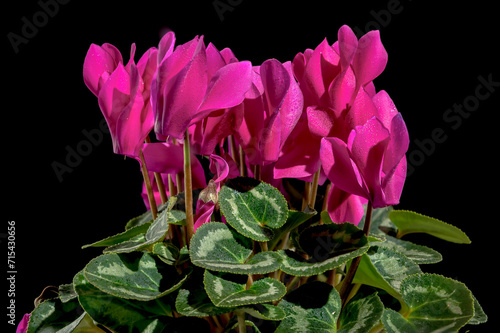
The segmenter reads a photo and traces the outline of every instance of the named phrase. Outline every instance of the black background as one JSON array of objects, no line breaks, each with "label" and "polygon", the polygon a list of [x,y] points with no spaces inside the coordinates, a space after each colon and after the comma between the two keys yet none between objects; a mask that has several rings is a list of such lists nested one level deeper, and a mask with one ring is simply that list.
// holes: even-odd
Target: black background
[{"label": "black background", "polygon": [[[91,249],[81,250],[81,246],[122,230],[124,222],[145,210],[140,194],[142,181],[137,162],[113,154],[109,135],[59,181],[52,167],[54,160],[64,164],[68,146],[74,149],[86,138],[81,131],[97,129],[102,118],[96,99],[85,86],[82,79],[83,60],[91,43],[110,43],[118,47],[127,62],[131,43],[137,43],[136,61],[149,47],[157,45],[161,31],[168,28],[176,33],[177,44],[182,44],[201,34],[219,49],[229,46],[240,60],[250,60],[257,66],[270,57],[286,62],[307,48],[315,48],[326,36],[331,44],[337,39],[337,31],[343,23],[362,32],[378,28],[389,55],[389,62],[383,74],[375,80],[376,88],[387,90],[406,121],[412,143],[408,154],[417,166],[407,180],[399,208],[409,209],[452,223],[466,232],[472,240],[472,245],[458,245],[428,237],[411,237],[433,247],[443,254],[443,262],[422,267],[425,272],[436,272],[463,282],[472,290],[490,317],[488,324],[471,328],[472,332],[491,332],[496,322],[494,300],[498,290],[495,277],[498,222],[498,134],[497,127],[500,87],[477,105],[468,117],[453,129],[442,117],[448,109],[474,97],[481,76],[500,83],[497,10],[491,2],[456,2],[448,6],[428,1],[335,1],[272,1],[220,0],[221,3],[232,3],[231,9],[219,15],[211,1],[68,1],[43,20],[40,3],[29,1],[4,3],[3,54],[7,56],[4,62],[2,122],[3,151],[2,158],[3,217],[1,236],[3,258],[2,271],[8,271],[6,245],[7,221],[16,221],[16,302],[17,320],[33,308],[32,302],[45,286],[70,283],[73,277],[99,250]],[[15,50],[8,38],[9,33],[22,35],[23,17],[33,23],[34,17],[40,19],[37,31]],[[447,136],[445,142],[435,144],[432,154],[421,154],[415,140],[428,141],[436,128],[441,128]],[[6,295],[9,287],[5,284],[1,294]],[[5,309],[8,299],[0,306]],[[8,320],[2,315],[2,324]]]}]

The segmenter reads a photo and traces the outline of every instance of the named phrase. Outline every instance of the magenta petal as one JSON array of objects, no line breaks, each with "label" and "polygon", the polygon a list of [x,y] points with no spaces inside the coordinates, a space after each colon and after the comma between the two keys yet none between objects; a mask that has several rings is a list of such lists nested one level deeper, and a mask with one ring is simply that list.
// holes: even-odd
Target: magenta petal
[{"label": "magenta petal", "polygon": [[157,68],[157,60],[158,50],[153,47],[148,50],[143,55],[137,63],[137,67],[144,83],[144,88],[148,93],[147,99],[149,100],[149,91],[151,87],[151,83]]},{"label": "magenta petal", "polygon": [[327,204],[327,210],[331,218],[334,223],[340,223],[349,222],[358,225],[364,214],[364,210],[361,197],[348,193],[344,191],[333,185],[329,194]]},{"label": "magenta petal", "polygon": [[250,89],[252,74],[252,64],[248,61],[241,61],[243,62],[232,63],[225,66],[217,71],[211,79],[211,80],[206,91],[206,95],[196,115],[192,120],[192,124],[205,117],[212,111],[222,109],[233,107],[243,102],[246,92]]},{"label": "magenta petal", "polygon": [[276,111],[267,119],[265,124],[264,129],[260,143],[261,158],[263,163],[267,164],[267,163],[276,161],[278,158],[280,153],[281,133],[281,113],[278,111]]},{"label": "magenta petal", "polygon": [[163,142],[161,143],[152,143],[144,144],[143,151],[146,165],[148,170],[153,172],[169,174],[175,174],[183,172],[183,150],[182,146]]},{"label": "magenta petal", "polygon": [[[163,136],[172,136],[178,139],[182,139],[191,121],[196,115],[205,94],[207,87],[206,58],[204,44],[201,38],[197,44],[196,48],[191,56],[191,60],[173,77],[166,83],[164,91],[160,92],[162,99],[162,105],[157,105],[157,110],[155,126],[155,132]],[[167,65],[170,64],[170,58],[174,56],[177,50],[163,63]],[[178,64],[174,62],[173,69],[177,68]]]},{"label": "magenta petal", "polygon": [[329,136],[330,132],[334,125],[334,114],[333,110],[326,108],[322,109],[315,107],[308,107],[306,111],[307,115],[307,121],[309,128],[311,134],[318,137],[318,139]]},{"label": "magenta petal", "polygon": [[340,60],[342,68],[345,69],[350,66],[352,60],[356,52],[358,45],[358,40],[355,35],[351,28],[344,24],[338,31],[338,41]]},{"label": "magenta petal", "polygon": [[199,227],[205,223],[206,223],[210,222],[211,218],[212,215],[215,208],[215,203],[212,201],[204,202],[200,200],[198,200],[197,204],[196,213],[194,217],[194,231],[196,231],[198,227]]},{"label": "magenta petal", "polygon": [[116,47],[110,44],[105,44],[101,47],[95,44],[91,44],[84,61],[83,70],[83,76],[84,82],[94,95],[98,96],[100,88],[99,84],[101,76],[105,73],[110,74],[115,70],[119,63],[123,61],[121,54]]},{"label": "magenta petal", "polygon": [[345,119],[347,124],[348,128],[353,129],[357,126],[361,126],[365,124],[368,120],[378,115],[378,111],[370,97],[362,87],[358,92],[352,106],[346,115]]},{"label": "magenta petal", "polygon": [[25,333],[27,332],[30,315],[29,312],[28,314],[24,314],[16,330],[16,333]]},{"label": "magenta petal", "polygon": [[207,61],[207,76],[208,78],[212,78],[213,76],[218,70],[226,65],[226,62],[219,51],[218,52],[217,48],[211,43],[210,42],[206,49]]},{"label": "magenta petal", "polygon": [[397,113],[393,118],[390,125],[390,141],[388,145],[387,149],[385,153],[383,167],[383,172],[387,174],[397,165],[404,156],[408,149],[409,145],[409,138],[407,129],[404,121],[400,113]]},{"label": "magenta petal", "polygon": [[116,129],[117,121],[120,115],[120,114],[130,101],[130,77],[129,75],[121,63],[120,63],[116,69],[104,84],[99,93],[98,100],[99,106],[107,122],[112,138],[116,138]]},{"label": "magenta petal", "polygon": [[363,86],[372,81],[383,72],[387,63],[388,55],[380,39],[380,34],[378,30],[374,30],[369,32],[360,38],[357,51],[352,63],[354,71],[358,80],[358,86]]},{"label": "magenta petal", "polygon": [[220,156],[211,153],[210,158],[210,163],[209,167],[210,171],[214,173],[215,174],[214,181],[218,190],[220,190],[220,183],[225,179],[228,177],[230,169],[228,164],[224,158]]},{"label": "magenta petal", "polygon": [[381,195],[381,191],[382,165],[385,151],[390,139],[390,133],[377,118],[373,117],[365,125],[356,127],[355,134],[352,138],[351,157],[363,178],[370,194],[370,200]]},{"label": "magenta petal", "polygon": [[345,142],[337,138],[331,137],[321,139],[320,157],[323,169],[325,173],[335,186],[344,191],[349,193],[367,198],[369,198],[366,190],[359,176],[359,172],[351,159],[349,150]]},{"label": "magenta petal", "polygon": [[290,79],[290,86],[282,104],[280,112],[281,112],[281,146],[282,146],[295,127],[299,120],[303,112],[304,100],[302,92],[297,82],[293,79],[293,75],[291,66],[291,62],[287,62],[283,64],[283,65],[288,72]]},{"label": "magenta petal", "polygon": [[395,105],[390,97],[386,91],[380,90],[372,99],[373,103],[377,110],[377,117],[387,129],[390,129],[392,120],[398,113],[398,111]]},{"label": "magenta petal", "polygon": [[158,48],[157,65],[161,64],[173,51],[175,42],[175,34],[171,31],[170,31],[164,35],[160,41]]},{"label": "magenta petal", "polygon": [[399,163],[390,173],[385,175],[382,183],[382,187],[384,194],[383,200],[375,201],[373,203],[374,208],[384,207],[388,205],[395,205],[399,204],[400,199],[405,181],[407,170],[407,161],[405,156],[403,156]]},{"label": "magenta petal", "polygon": [[279,112],[279,109],[287,93],[290,86],[290,75],[283,65],[277,59],[268,59],[260,67],[260,72],[267,103],[267,110],[268,114],[272,114],[274,111]]}]

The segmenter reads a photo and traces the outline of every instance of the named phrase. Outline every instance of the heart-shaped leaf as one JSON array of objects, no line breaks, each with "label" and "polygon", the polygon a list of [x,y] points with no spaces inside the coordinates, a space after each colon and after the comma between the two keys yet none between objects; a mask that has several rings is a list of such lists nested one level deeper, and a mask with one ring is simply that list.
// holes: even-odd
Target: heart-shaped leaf
[{"label": "heart-shaped leaf", "polygon": [[287,203],[284,197],[277,189],[266,183],[258,181],[252,178],[247,178],[240,177],[230,180],[224,185],[219,193],[219,202],[221,210],[225,217],[227,222],[240,233],[256,241],[270,241],[274,235],[272,230],[280,227],[286,222],[288,214]]},{"label": "heart-shaped leaf", "polygon": [[400,290],[401,282],[407,277],[414,274],[421,273],[420,267],[400,253],[384,248],[376,246],[372,246],[368,252],[363,255],[356,272],[353,282],[368,285],[385,290],[394,297],[400,300]]},{"label": "heart-shaped leaf", "polygon": [[339,267],[356,257],[360,256],[368,250],[369,245],[365,245],[365,246],[344,254],[332,256],[326,256],[323,261],[317,261],[317,259],[312,259],[306,260],[296,253],[289,250],[280,250],[279,252],[283,258],[283,262],[281,268],[282,271],[293,276],[309,276],[321,274],[325,272]]},{"label": "heart-shaped leaf", "polygon": [[231,307],[270,302],[281,299],[286,294],[286,287],[279,281],[269,278],[264,278],[254,281],[247,290],[246,283],[239,283],[228,280],[219,274],[213,274],[206,269],[204,277],[204,283],[205,289],[213,304],[220,307]]},{"label": "heart-shaped leaf", "polygon": [[365,297],[352,299],[345,307],[341,313],[339,320],[339,328],[338,333],[348,333],[369,332],[381,319],[384,309],[384,305],[376,293],[374,293]]},{"label": "heart-shaped leaf", "polygon": [[232,230],[226,224],[215,222],[204,224],[198,228],[191,241],[190,252],[192,263],[198,266],[215,271],[235,273],[236,274],[263,274],[275,271],[281,267],[281,257],[278,253],[269,251],[260,252],[252,257],[253,251],[253,242]]},{"label": "heart-shaped leaf", "polygon": [[179,275],[175,269],[171,266],[166,265],[161,261],[156,259],[151,254],[144,252],[145,253],[109,254],[105,254],[94,259],[85,267],[84,272],[86,279],[95,286],[101,290],[111,295],[128,299],[145,300],[151,300],[165,295],[178,289],[189,275]]},{"label": "heart-shaped leaf", "polygon": [[282,320],[275,333],[306,332],[336,332],[337,328],[337,322],[341,309],[341,301],[337,290],[328,284],[317,281],[303,285],[289,294],[279,303],[278,307],[284,310],[287,316]]},{"label": "heart-shaped leaf", "polygon": [[97,322],[111,329],[116,332],[160,332],[166,323],[165,320],[172,315],[170,305],[161,298],[149,301],[133,301],[113,296],[98,289],[85,278],[83,270],[74,276],[73,283],[78,296],[78,301],[86,312]]},{"label": "heart-shaped leaf", "polygon": [[408,307],[408,311],[402,315],[393,311],[385,311],[383,317],[384,327],[388,333],[396,332],[456,332],[468,322],[474,315],[474,300],[471,293],[463,283],[438,275],[430,274],[416,274],[405,278],[401,284],[401,294],[404,301]]},{"label": "heart-shaped leaf", "polygon": [[358,229],[354,224],[348,223],[344,223],[340,224],[329,224],[319,225],[307,228],[300,234],[299,241],[300,246],[309,256],[317,261],[322,261],[326,258],[336,255],[347,253],[363,247],[367,245],[368,241],[362,230]]}]

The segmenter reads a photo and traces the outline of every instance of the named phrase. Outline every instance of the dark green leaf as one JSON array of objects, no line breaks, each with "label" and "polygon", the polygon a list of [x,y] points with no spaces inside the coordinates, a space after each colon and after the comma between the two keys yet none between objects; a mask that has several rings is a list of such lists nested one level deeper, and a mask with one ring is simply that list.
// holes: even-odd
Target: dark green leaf
[{"label": "dark green leaf", "polygon": [[154,256],[145,252],[146,253],[106,254],[98,257],[92,260],[84,269],[85,276],[88,281],[101,290],[112,295],[128,299],[145,300],[151,300],[162,296],[174,291],[179,288],[187,277],[187,275],[180,276],[172,266],[168,266],[159,260],[155,260]]},{"label": "dark green leaf", "polygon": [[213,222],[204,224],[198,228],[191,241],[190,252],[192,263],[200,267],[216,271],[227,272],[238,274],[263,274],[275,271],[281,267],[281,256],[275,252],[267,251],[259,253],[253,256],[253,242],[230,229],[227,225],[217,222]]},{"label": "dark green leaf", "polygon": [[286,221],[288,215],[287,202],[281,193],[275,188],[270,185],[251,178],[238,177],[230,180],[223,186],[219,194],[219,202],[221,210],[225,217],[227,222],[240,233],[256,241],[270,241],[274,234],[272,229],[280,228]]},{"label": "dark green leaf", "polygon": [[90,316],[97,322],[111,329],[116,332],[133,333],[160,332],[165,327],[168,317],[172,316],[171,307],[167,301],[169,296],[149,301],[133,301],[113,296],[103,292],[90,283],[85,277],[82,271],[75,276],[73,283],[78,294],[78,299],[81,305]]},{"label": "dark green leaf", "polygon": [[336,332],[337,326],[337,322],[341,309],[341,302],[340,297],[336,289],[325,283],[316,281],[314,282],[305,284],[287,295],[278,305],[286,314],[286,318],[282,320],[275,333],[289,333],[294,332],[309,333]]},{"label": "dark green leaf", "polygon": [[286,294],[286,287],[279,281],[269,278],[263,278],[253,282],[250,288],[246,289],[246,283],[239,283],[228,280],[219,274],[213,274],[206,269],[204,280],[205,289],[213,304],[219,307],[232,307],[269,302],[278,300]]},{"label": "dark green leaf", "polygon": [[354,298],[347,304],[341,313],[339,320],[339,328],[338,333],[348,333],[369,332],[374,326],[378,324],[382,317],[384,310],[384,305],[376,293],[370,295],[362,298]]}]

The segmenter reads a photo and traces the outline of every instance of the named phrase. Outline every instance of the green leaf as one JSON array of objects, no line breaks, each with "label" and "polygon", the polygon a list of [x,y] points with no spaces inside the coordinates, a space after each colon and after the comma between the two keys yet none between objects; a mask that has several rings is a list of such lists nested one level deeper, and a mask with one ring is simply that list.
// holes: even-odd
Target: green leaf
[{"label": "green leaf", "polygon": [[168,207],[161,212],[149,227],[146,232],[147,233],[138,234],[130,239],[120,243],[108,247],[102,252],[107,253],[126,253],[143,250],[148,248],[152,245],[157,242],[163,241],[168,231],[170,223],[175,221],[175,217],[171,213],[171,208],[175,202],[175,197],[169,200],[170,203]]},{"label": "green leaf", "polygon": [[189,275],[180,276],[172,266],[167,266],[163,262],[156,260],[153,255],[146,253],[110,254],[102,255],[94,259],[85,267],[84,272],[86,279],[95,286],[101,290],[112,295],[128,299],[145,300],[151,300],[165,295],[178,289]]},{"label": "green leaf", "polygon": [[[401,292],[403,300],[408,306],[409,310],[401,316],[392,311],[388,311],[384,312],[383,321],[385,329],[389,332],[456,332],[468,322],[474,315],[474,301],[471,292],[467,289],[465,285],[459,282],[439,275],[429,274],[416,274],[406,278],[401,285]],[[401,330],[401,326],[408,327],[408,330]],[[412,331],[410,327],[416,328]],[[402,321],[407,321],[407,325]]]},{"label": "green leaf", "polygon": [[179,250],[176,246],[169,242],[168,243],[164,242],[158,242],[160,243],[155,243],[152,250],[152,253],[157,255],[162,261],[170,265],[172,265],[176,263],[180,255]]},{"label": "green leaf", "polygon": [[369,332],[374,326],[378,324],[382,317],[384,310],[384,305],[376,293],[370,295],[362,298],[353,298],[345,307],[341,313],[339,320],[339,333],[348,333]]},{"label": "green leaf", "polygon": [[284,310],[287,316],[286,318],[282,320],[275,333],[284,333],[297,332],[306,333],[337,332],[337,322],[341,309],[341,302],[340,297],[336,289],[326,283],[315,281],[307,284],[300,287],[289,294],[279,303],[278,307]]},{"label": "green leaf", "polygon": [[239,310],[249,314],[254,317],[259,319],[275,321],[279,321],[285,318],[286,316],[285,312],[280,308],[276,306],[269,304],[262,304],[249,305],[239,308]]},{"label": "green leaf", "polygon": [[234,311],[237,307],[216,307],[211,301],[202,285],[192,289],[180,289],[175,304],[177,312],[185,316],[192,317],[201,317],[214,316]]},{"label": "green leaf", "polygon": [[367,245],[368,241],[362,230],[361,230],[351,223],[343,223],[341,224],[330,224],[318,225],[307,228],[300,234],[299,241],[301,249],[307,253],[312,258],[317,261],[321,261],[333,255],[338,255],[354,251]]},{"label": "green leaf", "polygon": [[317,214],[317,211],[310,208],[306,206],[305,210],[301,212],[302,211],[289,210],[286,222],[283,226],[278,229],[274,230],[274,236],[272,240],[268,242],[268,246],[271,250],[275,248],[279,241],[285,241],[284,237],[291,231],[297,228],[305,222],[307,221]]},{"label": "green leaf", "polygon": [[[82,331],[82,326],[89,326],[85,319],[86,315],[76,298],[63,303],[61,300],[56,298],[56,299],[47,300],[41,303],[35,308],[31,314],[29,321],[28,333],[39,332],[58,332],[65,333]],[[93,332],[105,332],[94,326],[93,327]]]},{"label": "green leaf", "polygon": [[465,233],[458,228],[454,226],[439,220],[423,215],[414,212],[401,210],[394,210],[389,213],[389,217],[394,224],[399,228],[398,235],[399,238],[404,235],[412,233],[426,233],[436,237],[450,242],[459,243],[470,244],[470,240]]},{"label": "green leaf", "polygon": [[64,285],[60,285],[58,290],[59,294],[59,299],[64,303],[73,299],[77,297],[76,291],[75,290],[73,284],[62,284]]},{"label": "green leaf", "polygon": [[224,185],[219,193],[219,202],[221,210],[225,217],[227,222],[240,233],[256,241],[270,241],[274,235],[272,230],[280,227],[286,222],[288,214],[287,202],[281,193],[277,189],[266,183],[258,181],[252,178],[247,178],[240,177],[230,180]]},{"label": "green leaf", "polygon": [[[151,210],[149,210],[137,217],[133,218],[126,223],[125,229],[127,230],[144,224],[153,221],[153,218]],[[177,196],[173,196],[169,198],[169,201],[164,204],[160,205],[158,208],[158,213],[159,213],[163,212],[166,208],[168,210],[172,210],[174,206],[175,206],[177,202]]]},{"label": "green leaf", "polygon": [[269,251],[260,252],[252,257],[253,251],[253,242],[232,230],[225,224],[217,222],[213,222],[204,224],[198,228],[191,241],[190,252],[192,263],[200,267],[216,271],[227,272],[238,274],[263,274],[275,271],[281,267],[281,257],[278,253]]},{"label": "green leaf", "polygon": [[286,273],[295,276],[309,276],[321,274],[326,271],[334,269],[361,255],[367,251],[370,245],[365,245],[365,246],[344,254],[325,257],[324,261],[318,261],[314,258],[307,260],[303,259],[301,256],[294,252],[289,250],[282,250],[278,251],[283,259],[283,263],[281,267],[281,270]]},{"label": "green leaf", "polygon": [[90,283],[85,277],[83,271],[75,275],[73,282],[76,291],[78,295],[78,300],[85,311],[97,322],[111,329],[116,332],[127,332],[131,333],[140,332],[144,333],[148,332],[160,332],[165,327],[167,317],[172,316],[171,306],[165,300],[168,298],[164,297],[149,301],[132,301],[110,295],[100,290]]},{"label": "green leaf", "polygon": [[477,325],[487,322],[488,318],[488,317],[481,306],[478,301],[473,294],[472,296],[474,300],[474,317],[466,324]]},{"label": "green leaf", "polygon": [[385,309],[382,318],[382,322],[386,332],[389,333],[420,333],[417,329],[412,323],[407,321],[401,314],[391,309]]},{"label": "green leaf", "polygon": [[398,252],[404,255],[417,264],[428,264],[437,263],[441,261],[442,257],[440,253],[428,247],[420,245],[415,244],[411,242],[403,240],[388,235],[384,237],[387,239],[383,242],[380,242],[376,244],[378,247],[385,248]]},{"label": "green leaf", "polygon": [[359,283],[368,285],[385,290],[391,295],[399,300],[401,299],[400,294],[400,287],[403,280],[407,277],[413,274],[421,273],[419,266],[400,253],[384,248],[376,246],[372,246],[368,252],[363,255],[353,280],[353,283]]},{"label": "green leaf", "polygon": [[90,244],[85,245],[81,248],[84,249],[90,247],[107,247],[121,243],[130,240],[139,235],[144,235],[147,231],[151,224],[149,222],[127,229],[126,231],[113,236],[111,236],[100,241]]},{"label": "green leaf", "polygon": [[269,302],[278,300],[286,294],[286,287],[279,281],[269,278],[264,278],[254,281],[250,287],[246,290],[246,283],[239,283],[228,280],[219,274],[215,275],[206,269],[204,277],[204,285],[207,293],[213,304],[219,307],[232,307]]}]

